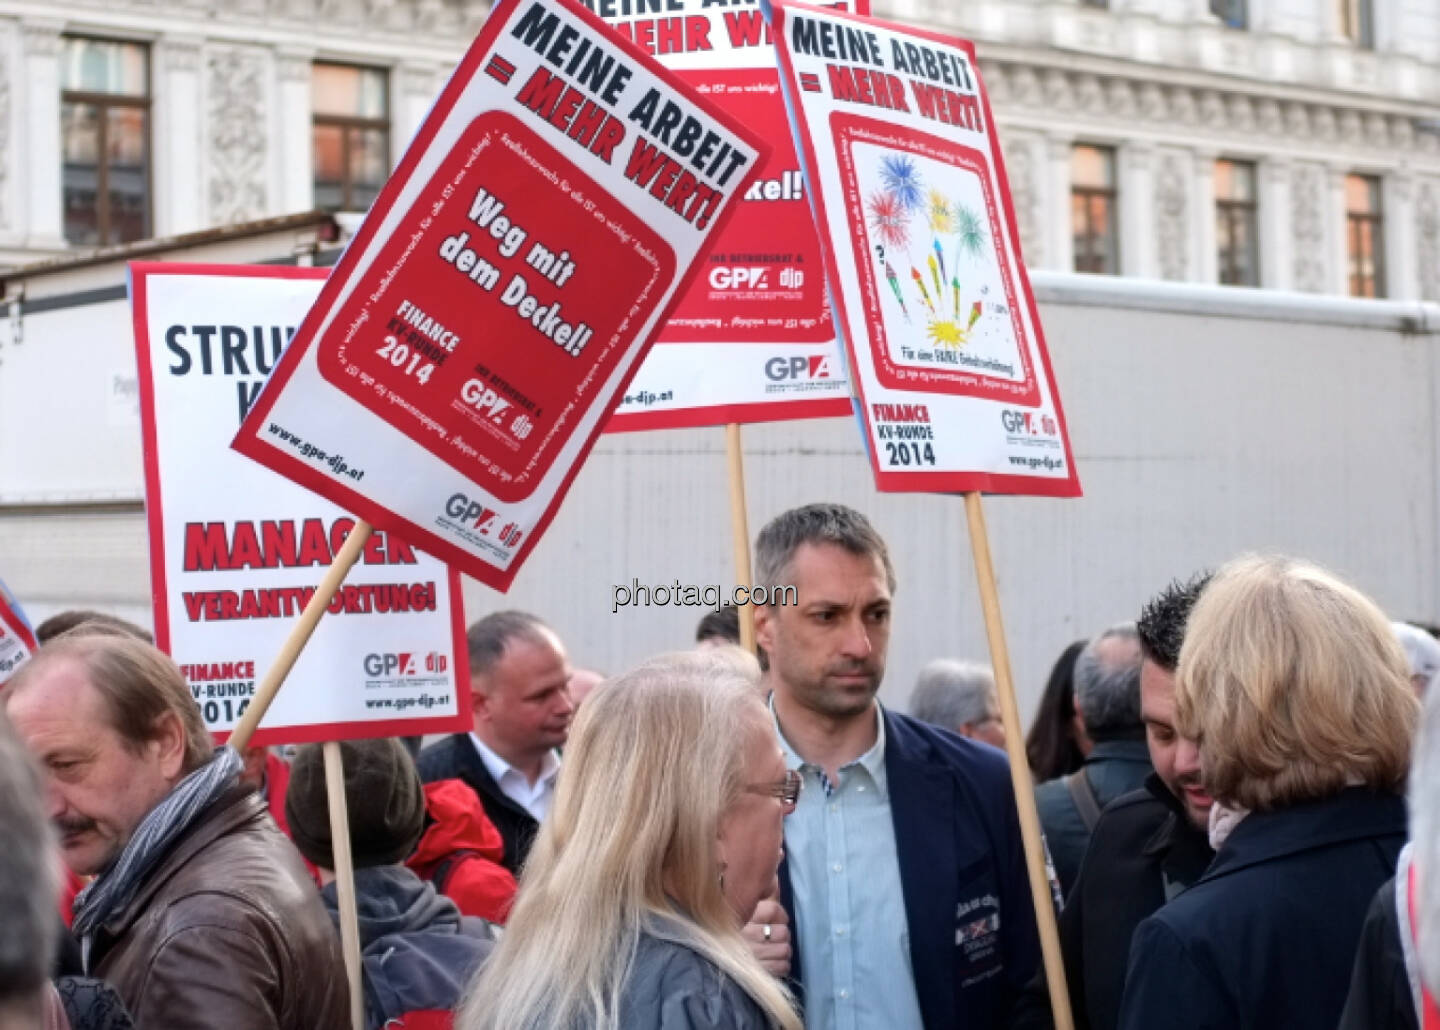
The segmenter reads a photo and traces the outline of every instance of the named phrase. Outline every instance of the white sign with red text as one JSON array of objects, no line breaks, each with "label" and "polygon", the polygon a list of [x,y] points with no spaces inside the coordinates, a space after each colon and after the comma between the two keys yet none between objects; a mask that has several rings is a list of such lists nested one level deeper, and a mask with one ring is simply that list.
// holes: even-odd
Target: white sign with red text
[{"label": "white sign with red text", "polygon": [[1019,254],[1018,235],[994,122],[970,43],[937,34],[802,4],[777,0],[769,7],[790,117],[819,224],[831,296],[861,411],[862,428],[879,489],[887,491],[986,492],[1078,496],[1080,485],[1032,291]]},{"label": "white sign with red text", "polygon": [[[167,263],[130,265],[138,367],[156,640],[181,667],[210,729],[222,738],[233,728],[355,521],[341,509],[230,449],[234,432],[310,306],[325,270],[275,267],[195,266]],[[389,532],[374,533],[253,738],[256,745],[466,730],[471,724],[463,609],[457,574]]]},{"label": "white sign with red text", "polygon": [[329,278],[234,441],[237,450],[494,587],[505,590],[555,514],[576,473],[715,236],[769,151],[764,143],[571,0],[500,0]]},{"label": "white sign with red text", "polygon": [[[587,5],[617,30],[772,144],[773,151],[705,258],[702,271],[685,294],[620,403],[607,431],[682,427],[849,415],[853,408],[826,295],[823,260],[781,94],[771,31],[757,5],[706,0],[668,0],[663,6],[625,3],[620,0],[586,0]],[[850,6],[868,14],[868,0]]]}]

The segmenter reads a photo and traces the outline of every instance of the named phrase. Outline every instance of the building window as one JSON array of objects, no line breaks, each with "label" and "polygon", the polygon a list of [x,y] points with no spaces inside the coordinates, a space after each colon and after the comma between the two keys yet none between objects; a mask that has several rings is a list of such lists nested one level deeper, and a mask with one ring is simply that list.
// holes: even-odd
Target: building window
[{"label": "building window", "polygon": [[1340,6],[1340,26],[1342,34],[1359,48],[1366,49],[1374,49],[1374,31],[1373,0],[1337,0]]},{"label": "building window", "polygon": [[1227,285],[1258,286],[1258,219],[1257,214],[1256,169],[1253,163],[1219,159],[1215,166],[1214,178],[1216,202],[1218,265],[1220,282]]},{"label": "building window", "polygon": [[66,240],[74,245],[91,246],[124,243],[147,238],[151,233],[149,51],[144,44],[73,37],[63,39],[61,71],[61,128],[63,229]]},{"label": "building window", "polygon": [[387,71],[382,69],[316,62],[312,69],[314,201],[317,210],[367,210],[389,175],[389,96]]},{"label": "building window", "polygon": [[1088,145],[1076,145],[1072,152],[1072,229],[1074,241],[1074,267],[1076,271],[1106,274],[1119,274],[1118,253],[1116,168],[1115,151],[1111,148]]},{"label": "building window", "polygon": [[1210,10],[1225,26],[1236,29],[1248,29],[1247,0],[1210,0]]},{"label": "building window", "polygon": [[1385,291],[1383,216],[1381,205],[1381,185],[1378,176],[1348,175],[1345,182],[1348,264],[1351,295],[1359,297],[1384,297]]}]

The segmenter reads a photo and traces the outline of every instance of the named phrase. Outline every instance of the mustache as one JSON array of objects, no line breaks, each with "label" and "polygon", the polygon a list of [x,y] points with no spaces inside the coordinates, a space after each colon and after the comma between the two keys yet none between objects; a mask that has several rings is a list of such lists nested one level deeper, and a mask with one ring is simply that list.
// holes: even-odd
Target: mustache
[{"label": "mustache", "polygon": [[1191,774],[1180,777],[1176,782],[1182,789],[1192,787],[1204,789],[1204,784],[1199,774]]},{"label": "mustache", "polygon": [[62,837],[89,831],[97,829],[97,823],[92,819],[81,817],[72,817],[68,818],[57,818],[53,820],[53,824]]},{"label": "mustache", "polygon": [[833,664],[826,669],[828,675],[848,675],[875,674],[876,666],[873,661],[861,659],[855,660],[844,660]]}]

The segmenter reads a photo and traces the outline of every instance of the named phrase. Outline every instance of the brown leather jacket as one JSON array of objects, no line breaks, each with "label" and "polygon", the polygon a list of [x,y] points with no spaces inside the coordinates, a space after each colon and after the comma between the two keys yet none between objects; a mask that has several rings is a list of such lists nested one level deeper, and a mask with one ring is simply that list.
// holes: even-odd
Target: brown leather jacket
[{"label": "brown leather jacket", "polygon": [[176,842],[128,906],[96,930],[88,969],[116,987],[138,1027],[182,1030],[348,1030],[348,991],[339,940],[313,883],[292,844],[281,835],[256,794],[239,785],[216,801]]}]

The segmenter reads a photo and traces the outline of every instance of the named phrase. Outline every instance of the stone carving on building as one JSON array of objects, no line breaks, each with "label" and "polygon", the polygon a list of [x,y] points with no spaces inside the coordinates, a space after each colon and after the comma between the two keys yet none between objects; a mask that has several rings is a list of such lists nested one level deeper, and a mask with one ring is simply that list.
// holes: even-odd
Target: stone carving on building
[{"label": "stone carving on building", "polygon": [[1168,150],[1161,155],[1155,179],[1155,222],[1157,237],[1157,259],[1161,277],[1170,280],[1185,280],[1188,276],[1189,226],[1188,186],[1190,177],[1188,163],[1181,154]]},{"label": "stone carving on building", "polygon": [[1039,231],[1042,219],[1041,196],[1037,180],[1044,165],[1043,158],[1036,155],[1038,140],[1028,136],[1011,134],[1005,138],[1002,147],[1011,197],[1017,220],[1023,258],[1027,266],[1033,268],[1044,263],[1043,236]]},{"label": "stone carving on building", "polygon": [[1415,211],[1418,267],[1417,272],[1421,299],[1440,303],[1440,199],[1436,198],[1440,190],[1440,183],[1432,179],[1427,179],[1420,184]]},{"label": "stone carving on building", "polygon": [[263,52],[238,47],[217,48],[208,52],[206,82],[206,125],[209,222],[214,225],[232,224],[262,217],[268,212],[266,181],[269,131],[266,116],[266,72],[269,64]]},{"label": "stone carving on building", "polygon": [[13,152],[10,145],[10,121],[11,105],[10,72],[5,45],[10,41],[4,34],[0,34],[0,227],[11,228],[10,211],[5,202],[9,176],[8,160]]},{"label": "stone carving on building", "polygon": [[1433,133],[1417,133],[1409,116],[1269,97],[1246,91],[1229,91],[1180,85],[1161,85],[1154,82],[989,59],[983,71],[992,87],[992,100],[1003,116],[1008,108],[1066,111],[1077,110],[1123,120],[1137,118],[1165,126],[1198,126],[1217,133],[1261,138],[1263,142],[1336,142],[1362,148],[1383,148],[1432,153],[1440,149],[1440,138]]},{"label": "stone carving on building", "polygon": [[1324,207],[1327,190],[1324,169],[1311,164],[1297,164],[1294,169],[1291,184],[1291,207],[1293,270],[1294,287],[1301,291],[1322,292],[1326,289],[1325,234]]}]

